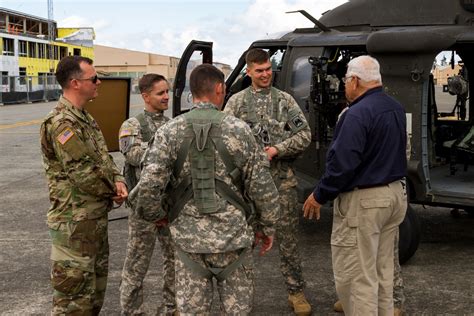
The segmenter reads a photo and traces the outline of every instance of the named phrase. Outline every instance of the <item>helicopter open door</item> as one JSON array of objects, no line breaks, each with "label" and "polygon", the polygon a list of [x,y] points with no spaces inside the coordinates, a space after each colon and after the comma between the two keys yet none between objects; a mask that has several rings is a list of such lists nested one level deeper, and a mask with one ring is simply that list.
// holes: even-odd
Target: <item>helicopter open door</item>
[{"label": "helicopter open door", "polygon": [[189,76],[193,69],[197,66],[204,63],[212,64],[213,60],[212,51],[213,42],[208,42],[192,40],[188,45],[180,59],[177,70],[173,88],[173,102],[172,115],[175,117],[190,110],[193,102],[189,84]]}]

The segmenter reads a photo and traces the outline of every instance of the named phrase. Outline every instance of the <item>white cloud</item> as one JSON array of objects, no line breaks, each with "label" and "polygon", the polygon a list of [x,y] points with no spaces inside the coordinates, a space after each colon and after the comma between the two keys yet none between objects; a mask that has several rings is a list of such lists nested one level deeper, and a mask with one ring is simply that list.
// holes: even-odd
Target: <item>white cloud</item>
[{"label": "white cloud", "polygon": [[[304,9],[318,20],[322,13],[347,1],[345,0],[253,0],[241,13],[225,12],[214,17],[210,18],[204,15],[196,21],[183,16],[181,20],[164,27],[155,27],[142,23],[135,23],[135,28],[131,31],[129,23],[127,28],[123,23],[109,23],[104,19],[96,21],[91,21],[79,16],[71,16],[59,22],[59,26],[94,26],[96,33],[96,40],[97,44],[149,52],[165,55],[180,57],[189,42],[194,39],[213,42],[214,60],[235,66],[240,56],[253,41],[266,38],[276,38],[287,32],[299,27],[312,27],[313,23],[298,13],[288,14],[284,12]],[[196,15],[204,13],[196,12]]]},{"label": "white cloud", "polygon": [[59,21],[58,22],[58,27],[72,28],[77,27],[93,27],[96,33],[99,33],[107,28],[112,24],[107,21],[103,19],[92,21],[88,19],[81,16],[72,15]]},{"label": "white cloud", "polygon": [[145,51],[147,51],[148,52],[153,50],[154,44],[152,40],[148,38],[144,38],[142,41],[142,44],[145,49]]}]

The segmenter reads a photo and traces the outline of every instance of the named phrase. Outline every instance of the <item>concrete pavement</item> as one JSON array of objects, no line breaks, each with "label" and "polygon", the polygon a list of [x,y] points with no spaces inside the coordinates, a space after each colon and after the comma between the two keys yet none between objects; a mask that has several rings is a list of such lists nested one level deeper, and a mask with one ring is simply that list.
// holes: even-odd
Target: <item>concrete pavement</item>
[{"label": "concrete pavement", "polygon": [[[0,315],[44,315],[50,312],[52,290],[49,283],[49,260],[50,244],[45,221],[49,204],[47,186],[42,167],[38,135],[40,121],[55,104],[55,102],[0,106],[0,267]],[[415,207],[421,219],[423,232],[422,242],[417,253],[403,268],[407,299],[406,311],[411,315],[429,315],[440,314],[463,315],[474,314],[473,280],[474,270],[474,220],[463,216],[457,219],[450,217],[446,209]],[[300,248],[303,259],[303,271],[307,281],[306,293],[316,315],[337,315],[331,310],[336,298],[333,280],[329,242],[332,218],[330,208],[324,208],[321,221],[316,223],[301,219],[299,228]],[[287,305],[284,283],[279,271],[279,258],[276,244],[274,249],[266,256],[256,258],[256,294],[254,315],[291,315],[291,311]],[[127,226],[126,220],[110,222],[109,237],[111,249],[108,288],[102,315],[118,315],[120,310],[118,286],[126,248]],[[161,260],[158,246],[145,283],[145,307],[150,314],[154,313],[161,301]],[[127,210],[122,207],[110,213],[111,218],[127,215]],[[142,109],[138,98],[132,103],[132,115]],[[112,153],[118,165],[124,163],[119,153]],[[216,298],[214,310],[217,314],[219,302]]]}]

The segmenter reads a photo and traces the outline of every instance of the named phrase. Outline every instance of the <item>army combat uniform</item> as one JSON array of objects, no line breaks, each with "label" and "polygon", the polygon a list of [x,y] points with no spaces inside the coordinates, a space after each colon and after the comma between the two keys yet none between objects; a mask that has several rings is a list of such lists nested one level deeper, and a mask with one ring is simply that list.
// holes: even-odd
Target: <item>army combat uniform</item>
[{"label": "army combat uniform", "polygon": [[278,151],[278,155],[271,160],[271,173],[280,195],[281,218],[276,229],[277,237],[279,244],[281,263],[280,269],[285,279],[289,294],[295,294],[303,291],[305,284],[302,273],[300,256],[297,247],[297,227],[300,213],[297,209],[297,196],[296,189],[297,181],[292,166],[292,162],[311,143],[311,132],[303,113],[292,96],[273,87],[256,91],[253,87],[249,87],[231,97],[225,107],[224,112],[231,114],[247,123],[251,128],[262,151],[265,146],[274,146]]},{"label": "army combat uniform", "polygon": [[52,314],[97,315],[102,307],[107,283],[109,248],[107,231],[108,221],[107,216],[113,205],[112,197],[116,195],[115,190],[115,182],[125,182],[109,154],[104,139],[97,123],[87,111],[78,109],[62,96],[57,105],[45,119],[41,126],[41,142],[43,161],[48,182],[51,205],[47,215],[47,222],[52,241],[51,259],[52,263],[51,283],[54,289]]},{"label": "army combat uniform", "polygon": [[[173,313],[176,307],[174,289],[174,249],[172,245],[170,236],[164,232],[159,233],[155,224],[139,218],[132,209],[129,216],[129,235],[127,247],[127,253],[124,263],[120,288],[120,301],[123,315],[133,315],[143,313],[141,307],[143,300],[143,281],[148,270],[157,237],[160,243],[163,259],[163,292],[164,306],[159,313],[166,314]],[[149,143],[157,129],[169,120],[162,112],[154,113],[144,111],[137,116],[126,120],[120,128],[119,137],[120,149],[125,158],[124,174],[130,191],[136,185],[141,171],[140,164]]]},{"label": "army combat uniform", "polygon": [[[274,226],[279,218],[278,194],[269,172],[268,163],[246,124],[232,116],[225,115],[209,103],[197,103],[191,111],[175,118],[158,130],[153,143],[146,155],[137,195],[137,212],[150,222],[168,217],[172,239],[176,248],[176,301],[180,315],[210,312],[213,294],[213,278],[217,278],[217,287],[225,314],[245,314],[250,312],[253,295],[253,268],[251,250],[255,234],[247,221],[252,213],[246,198],[254,202],[256,211],[255,218],[258,226],[268,237],[274,234]],[[169,193],[169,212],[160,207],[165,191]]]}]

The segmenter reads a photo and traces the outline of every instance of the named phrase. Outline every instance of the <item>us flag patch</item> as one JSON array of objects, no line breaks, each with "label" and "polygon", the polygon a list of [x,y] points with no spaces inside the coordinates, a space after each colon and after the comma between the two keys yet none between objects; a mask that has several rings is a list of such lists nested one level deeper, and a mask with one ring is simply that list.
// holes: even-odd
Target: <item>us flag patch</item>
[{"label": "us flag patch", "polygon": [[67,128],[61,132],[61,133],[57,138],[57,139],[63,146],[73,135],[74,137],[74,134],[72,130],[68,128]]},{"label": "us flag patch", "polygon": [[121,131],[119,137],[120,138],[132,135],[132,131],[129,129],[125,129]]}]

